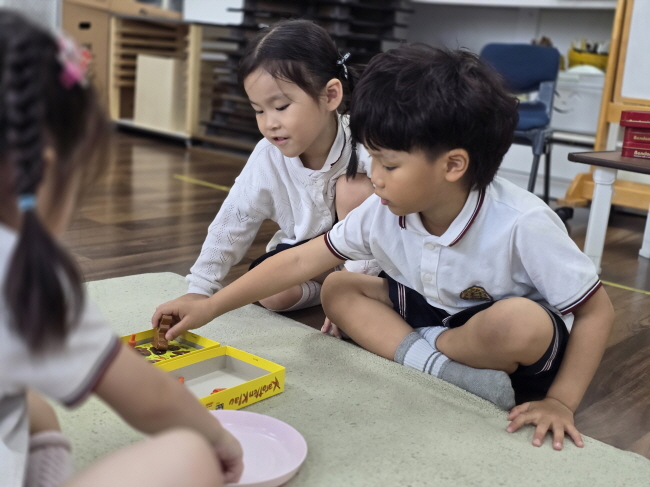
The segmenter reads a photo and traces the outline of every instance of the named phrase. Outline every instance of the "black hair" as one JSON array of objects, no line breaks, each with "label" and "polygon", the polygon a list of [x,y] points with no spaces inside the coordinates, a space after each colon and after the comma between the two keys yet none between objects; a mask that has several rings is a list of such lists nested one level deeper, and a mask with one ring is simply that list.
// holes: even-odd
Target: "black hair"
[{"label": "black hair", "polygon": [[421,149],[432,161],[448,150],[460,148],[467,150],[470,160],[466,179],[471,189],[483,189],[492,181],[505,154],[512,143],[518,119],[518,100],[508,92],[501,77],[475,54],[465,50],[452,50],[431,47],[420,43],[404,45],[376,56],[370,61],[353,94],[351,106],[351,131],[354,138],[373,150],[385,149],[409,152]]},{"label": "black hair", "polygon": [[[10,317],[10,325],[31,351],[38,351],[61,344],[70,330],[78,321],[84,300],[81,276],[74,259],[56,242],[45,227],[35,208],[28,208],[21,212],[17,203],[20,197],[29,197],[36,194],[43,179],[45,166],[44,147],[51,148],[56,160],[47,169],[53,171],[53,180],[61,194],[72,190],[69,184],[73,176],[81,178],[80,184],[84,186],[99,173],[108,138],[108,125],[92,89],[78,84],[66,88],[61,80],[62,66],[58,59],[60,46],[52,35],[15,12],[0,9],[0,181],[0,222],[18,230],[18,240],[8,268],[4,289]],[[57,202],[51,202],[51,207],[38,209],[47,216],[58,212]]]},{"label": "black hair", "polygon": [[[326,84],[332,79],[340,79],[344,89],[344,99],[339,113],[344,114],[349,111],[349,96],[353,92],[358,76],[355,70],[344,60],[331,37],[324,28],[311,21],[299,19],[300,20],[284,20],[263,29],[248,43],[238,68],[238,81],[243,85],[245,78],[261,67],[274,78],[294,83],[317,102]],[[351,139],[352,153],[347,170],[347,177],[354,177],[357,172],[356,144]]]}]

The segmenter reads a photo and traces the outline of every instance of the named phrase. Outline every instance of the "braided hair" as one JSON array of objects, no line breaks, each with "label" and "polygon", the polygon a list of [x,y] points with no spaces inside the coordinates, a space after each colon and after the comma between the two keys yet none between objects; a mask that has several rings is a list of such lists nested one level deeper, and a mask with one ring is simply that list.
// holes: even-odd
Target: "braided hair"
[{"label": "braided hair", "polygon": [[[339,110],[340,115],[349,112],[350,98],[358,77],[356,70],[344,62],[348,57],[341,56],[334,42],[325,29],[310,20],[299,20],[283,20],[263,29],[248,43],[238,68],[238,79],[243,88],[244,79],[259,68],[266,70],[272,77],[294,83],[317,102],[322,91],[331,79],[338,79],[344,87],[344,98]],[[355,141],[351,138],[349,142],[352,150],[346,173],[347,178],[356,176],[358,163]]]},{"label": "braided hair", "polygon": [[[18,230],[18,241],[8,268],[4,290],[12,327],[31,351],[40,351],[47,347],[60,345],[79,318],[84,301],[81,275],[73,258],[54,240],[35,209],[34,200],[46,172],[45,148],[50,147],[56,160],[46,164],[56,188],[63,193],[71,190],[70,183],[74,176],[81,177],[83,183],[96,176],[100,165],[92,153],[95,147],[106,148],[106,122],[92,90],[78,85],[66,87],[61,83],[62,66],[58,59],[59,45],[52,35],[15,12],[0,10],[0,177],[3,181],[0,194],[0,221]],[[46,219],[61,210],[57,201],[47,202],[49,207],[39,212]],[[19,210],[17,202],[27,203]]]}]

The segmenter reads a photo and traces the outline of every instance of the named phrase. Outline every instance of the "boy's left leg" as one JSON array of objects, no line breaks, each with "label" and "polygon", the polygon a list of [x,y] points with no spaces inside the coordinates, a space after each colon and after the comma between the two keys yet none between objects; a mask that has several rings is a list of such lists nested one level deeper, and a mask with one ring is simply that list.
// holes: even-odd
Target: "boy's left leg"
[{"label": "boy's left leg", "polygon": [[510,298],[495,303],[488,308],[474,315],[461,326],[449,329],[438,337],[436,344],[439,349],[452,359],[473,367],[497,369],[512,374],[520,365],[529,366],[538,361],[547,350],[554,336],[553,322],[547,311],[538,304],[525,298]]},{"label": "boy's left leg", "polygon": [[494,403],[503,409],[508,409],[514,406],[514,394],[506,372],[485,369],[481,370],[466,366],[452,361],[441,353],[410,326],[395,310],[391,299],[387,279],[348,272],[337,272],[329,275],[323,286],[323,306],[330,320],[362,347],[383,357],[425,372],[451,383]]},{"label": "boy's left leg", "polygon": [[450,328],[439,335],[435,341],[435,346],[452,359],[473,367],[503,370],[509,374],[516,394],[517,403],[543,399],[554,380],[561,364],[568,341],[569,333],[563,320],[559,315],[537,303],[524,298],[511,298],[478,307],[481,311],[469,309],[449,317],[447,324]]}]

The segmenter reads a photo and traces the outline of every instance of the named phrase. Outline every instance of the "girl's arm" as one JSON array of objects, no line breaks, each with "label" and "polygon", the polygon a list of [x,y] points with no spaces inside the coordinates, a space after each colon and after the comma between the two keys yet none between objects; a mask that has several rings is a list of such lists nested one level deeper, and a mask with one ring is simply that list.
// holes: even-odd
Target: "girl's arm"
[{"label": "girl's arm", "polygon": [[171,376],[154,367],[126,346],[122,346],[95,389],[95,393],[133,427],[147,434],[158,433],[173,427],[184,427],[194,430],[203,436],[213,445],[215,453],[222,466],[227,482],[234,482],[238,480],[243,470],[242,451],[238,442],[198,401],[187,389]]},{"label": "girl's arm", "polygon": [[167,339],[171,340],[187,330],[200,327],[227,312],[275,294],[312,278],[344,262],[334,256],[325,243],[325,237],[317,237],[306,244],[287,250],[267,259],[259,265],[208,299],[185,302],[175,301],[159,306],[152,320],[157,324],[162,314],[174,316],[178,321],[167,334]]},{"label": "girl's arm", "polygon": [[[269,205],[249,201],[245,186],[250,183],[249,179],[236,182],[210,226],[200,253],[187,278],[189,285],[188,293],[200,294],[209,296],[223,288],[221,281],[226,277],[232,266],[240,262],[254,240],[264,219],[270,218],[270,214],[263,214],[259,212],[259,208],[271,209]],[[255,194],[261,199],[261,194]]]}]

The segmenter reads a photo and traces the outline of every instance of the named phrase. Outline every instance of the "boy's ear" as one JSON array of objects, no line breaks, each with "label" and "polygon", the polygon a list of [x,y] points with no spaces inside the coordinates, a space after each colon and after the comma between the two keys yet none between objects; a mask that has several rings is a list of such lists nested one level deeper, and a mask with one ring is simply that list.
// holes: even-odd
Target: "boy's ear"
[{"label": "boy's ear", "polygon": [[457,149],[453,149],[446,154],[445,179],[449,182],[455,182],[461,179],[467,171],[469,164],[469,153],[464,149],[459,148]]},{"label": "boy's ear", "polygon": [[325,89],[326,103],[328,111],[333,111],[337,109],[341,103],[343,98],[343,87],[339,79],[333,78],[326,85]]}]

